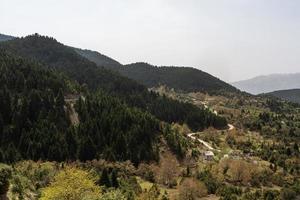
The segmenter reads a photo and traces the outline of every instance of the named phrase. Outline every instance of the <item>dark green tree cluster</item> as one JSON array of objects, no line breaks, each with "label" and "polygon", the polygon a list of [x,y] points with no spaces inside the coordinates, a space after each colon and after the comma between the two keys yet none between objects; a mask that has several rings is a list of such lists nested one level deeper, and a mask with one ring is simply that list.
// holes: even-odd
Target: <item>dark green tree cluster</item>
[{"label": "dark green tree cluster", "polygon": [[37,64],[28,62],[22,59],[16,59],[1,51],[0,54],[0,134],[0,161],[11,162],[21,158],[30,159],[42,159],[46,158],[60,160],[64,156],[64,152],[65,143],[62,137],[69,126],[69,121],[64,111],[64,98],[63,93],[69,91],[63,78],[59,75],[53,72],[41,70]]},{"label": "dark green tree cluster", "polygon": [[170,148],[179,158],[183,158],[185,156],[188,146],[188,142],[186,138],[181,134],[179,133],[177,129],[173,130],[171,126],[168,124],[164,124],[164,125],[162,128],[163,135],[167,143]]},{"label": "dark green tree cluster", "polygon": [[99,184],[105,186],[109,188],[110,187],[118,188],[119,187],[119,183],[117,177],[118,179],[118,174],[116,170],[114,169],[110,169],[104,168],[102,172],[101,177],[99,181]]},{"label": "dark green tree cluster", "polygon": [[[86,96],[86,98],[80,98],[76,105],[81,123],[79,125],[77,129],[77,137],[80,138],[84,133],[84,138],[81,139],[79,143],[79,158],[82,160],[90,160],[96,157],[102,157],[109,160],[130,160],[134,163],[137,163],[141,160],[153,160],[157,159],[157,149],[155,145],[157,142],[157,138],[159,131],[159,125],[158,120],[151,115],[134,108],[130,108],[116,99],[100,92],[95,94]],[[85,146],[89,149],[80,148]]]},{"label": "dark green tree cluster", "polygon": [[202,130],[206,128],[211,126],[217,128],[223,128],[227,126],[227,122],[225,118],[216,115],[204,107],[200,108],[194,105],[187,103],[181,102],[168,98],[164,96],[158,96],[158,94],[151,94],[156,97],[152,99],[154,100],[149,100],[150,104],[146,105],[149,111],[159,119],[170,123],[174,122],[185,123],[194,131],[198,130]]},{"label": "dark green tree cluster", "polygon": [[0,164],[0,197],[3,199],[7,199],[5,198],[6,196],[7,191],[8,193],[9,187],[9,179],[10,179],[12,175],[12,171],[11,167],[8,166],[3,164]]},{"label": "dark green tree cluster", "polygon": [[160,85],[165,85],[176,90],[188,92],[207,92],[211,94],[222,92],[234,92],[238,93],[239,91],[235,88],[229,84],[207,73],[192,67],[159,67],[155,66],[145,63],[135,63],[127,65],[112,68],[115,69],[123,75],[144,84],[148,87],[156,87]]}]

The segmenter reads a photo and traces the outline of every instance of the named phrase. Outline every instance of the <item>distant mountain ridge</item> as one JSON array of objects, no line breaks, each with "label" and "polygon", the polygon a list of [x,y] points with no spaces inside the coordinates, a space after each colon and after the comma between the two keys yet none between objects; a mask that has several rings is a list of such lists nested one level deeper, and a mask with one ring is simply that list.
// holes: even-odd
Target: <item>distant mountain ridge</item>
[{"label": "distant mountain ridge", "polygon": [[162,66],[155,66],[147,63],[141,62],[123,65],[116,61],[112,59],[97,52],[77,51],[80,55],[95,63],[99,66],[104,66],[104,67],[118,72],[122,75],[134,80],[148,87],[156,87],[160,85],[165,85],[171,88],[182,91],[189,92],[217,92],[221,91],[234,92],[239,92],[236,88],[229,84],[205,72],[195,68],[189,67]]},{"label": "distant mountain ridge", "polygon": [[268,93],[265,94],[268,95],[274,96],[278,98],[296,103],[300,103],[300,89],[291,89],[289,90],[281,90]]},{"label": "distant mountain ridge", "polygon": [[94,51],[86,49],[74,48],[75,51],[80,55],[95,63],[100,66],[107,66],[111,67],[116,66],[120,66],[121,64],[117,61],[111,58],[96,51]]},{"label": "distant mountain ridge", "polygon": [[232,83],[232,85],[243,91],[245,91],[254,94],[267,93],[279,90],[283,90],[294,89],[300,88],[300,73],[297,73],[293,74],[274,74],[263,76],[254,77],[254,78],[246,80],[235,82]]},{"label": "distant mountain ridge", "polygon": [[189,92],[213,92],[220,91],[237,92],[238,90],[229,84],[203,71],[190,67],[186,67],[160,66],[162,67],[155,66],[145,63],[134,63],[120,67],[119,67],[118,71],[123,75],[130,78],[142,83],[148,87],[156,87],[160,85],[165,85],[176,90],[179,90]]},{"label": "distant mountain ridge", "polygon": [[5,41],[7,41],[15,38],[15,37],[3,34],[0,33],[0,42]]}]

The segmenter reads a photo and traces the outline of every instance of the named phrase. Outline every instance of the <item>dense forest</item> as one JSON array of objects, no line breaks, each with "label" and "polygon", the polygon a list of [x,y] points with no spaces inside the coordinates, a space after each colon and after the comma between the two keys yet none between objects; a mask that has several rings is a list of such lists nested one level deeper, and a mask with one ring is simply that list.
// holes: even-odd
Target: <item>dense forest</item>
[{"label": "dense forest", "polygon": [[132,64],[126,65],[124,67],[120,67],[118,71],[123,75],[137,81],[142,83],[149,87],[154,87],[160,85],[165,85],[176,90],[190,92],[207,92],[209,93],[226,91],[229,92],[239,92],[236,88],[207,73],[197,69],[189,67],[159,67],[155,66],[145,63],[136,63]]},{"label": "dense forest", "polygon": [[[71,80],[60,72],[50,69],[44,65],[20,58],[16,58],[1,50],[0,58],[1,76],[0,101],[1,143],[0,158],[2,162],[12,162],[22,159],[31,159],[36,160],[43,159],[60,161],[70,159],[91,160],[95,158],[104,158],[110,160],[131,160],[134,164],[144,160],[158,160],[157,139],[160,131],[158,118],[170,122],[176,121],[189,124],[194,128],[204,128],[209,126],[222,127],[226,126],[226,120],[213,114],[205,109],[200,109],[195,106],[183,103],[153,94],[149,95],[154,103],[150,104],[149,109],[158,119],[151,114],[140,109],[126,104],[120,99],[110,95],[106,92],[95,91],[91,93],[83,86]],[[64,99],[66,94],[77,94],[78,98],[75,104],[75,108],[79,116],[80,123],[76,125],[72,124],[68,115],[68,106]]]},{"label": "dense forest", "polygon": [[207,73],[197,69],[189,67],[159,67],[151,65],[147,63],[135,63],[126,65],[122,65],[119,63],[97,52],[90,51],[84,50],[77,50],[77,53],[100,66],[104,66],[105,68],[113,70],[118,72],[124,76],[134,80],[147,86],[148,87],[156,87],[160,85],[165,85],[170,88],[174,88],[175,90],[187,92],[205,92],[209,93],[232,92],[239,92],[237,89],[223,81]]},{"label": "dense forest", "polygon": [[237,89],[223,81],[207,73],[192,67],[159,67],[151,65],[147,63],[136,63],[125,65],[123,65],[116,61],[110,58],[95,51],[85,50],[79,49],[75,49],[77,53],[91,61],[95,63],[100,67],[104,67],[118,72],[124,76],[143,84],[149,87],[156,87],[160,85],[165,85],[170,88],[173,88],[179,91],[190,92],[205,92],[209,93],[232,92],[239,92]]},{"label": "dense forest", "polygon": [[288,90],[280,90],[264,94],[262,95],[266,95],[276,97],[284,100],[289,101],[300,104],[300,89],[292,89]]},{"label": "dense forest", "polygon": [[155,149],[156,140],[159,129],[158,121],[151,115],[134,108],[130,108],[115,98],[103,93],[98,93],[84,97],[80,97],[75,106],[78,111],[80,122],[79,126],[72,126],[66,111],[66,104],[64,98],[64,93],[79,92],[80,86],[62,75],[52,71],[41,69],[39,64],[31,62],[18,58],[14,58],[7,54],[1,51],[0,56],[0,69],[1,73],[0,78],[1,85],[0,92],[0,113],[1,151],[0,158],[1,162],[13,162],[20,159],[30,159],[37,160],[41,159],[62,161],[68,159],[92,160],[93,159],[103,157],[110,160],[125,160],[129,159],[136,163],[142,160],[153,160],[157,159],[157,152]]},{"label": "dense forest", "polygon": [[0,93],[0,121],[1,147],[0,156],[2,162],[12,162],[19,159],[41,159],[45,158],[54,159],[59,159],[64,155],[59,153],[65,146],[64,137],[68,128],[70,123],[64,112],[64,98],[63,93],[70,92],[76,88],[76,84],[74,82],[74,88],[68,87],[68,80],[56,73],[48,71],[42,70],[39,64],[26,61],[22,59],[16,59],[1,51],[0,56],[0,80],[1,84]]},{"label": "dense forest", "polygon": [[226,120],[223,118],[215,115],[203,108],[199,108],[188,103],[183,103],[160,96],[152,92],[148,92],[146,87],[136,82],[122,76],[116,72],[113,72],[102,67],[96,66],[96,64],[82,57],[75,52],[74,49],[59,43],[53,38],[46,37],[35,34],[30,36],[1,43],[0,47],[15,54],[46,64],[50,69],[54,69],[64,73],[72,79],[76,80],[80,85],[87,85],[87,89],[96,90],[101,89],[110,94],[119,98],[131,107],[136,107],[149,112],[155,116],[160,120],[168,122],[174,122],[187,123],[194,130],[202,129],[211,125],[216,125],[216,127],[221,128],[226,126]]}]

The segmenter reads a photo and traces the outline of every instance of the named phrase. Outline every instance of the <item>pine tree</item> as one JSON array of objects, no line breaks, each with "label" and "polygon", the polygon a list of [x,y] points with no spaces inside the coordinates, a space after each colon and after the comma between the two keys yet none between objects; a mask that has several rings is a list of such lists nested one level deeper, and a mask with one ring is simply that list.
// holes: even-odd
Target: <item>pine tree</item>
[{"label": "pine tree", "polygon": [[1,113],[0,114],[0,140],[2,140],[2,136],[4,128],[4,123]]},{"label": "pine tree", "polygon": [[111,186],[115,188],[118,188],[119,186],[119,184],[117,178],[117,171],[114,169],[113,168],[111,175]]},{"label": "pine tree", "polygon": [[107,169],[105,168],[104,168],[101,175],[100,181],[100,185],[103,185],[107,187],[110,187],[111,185]]}]

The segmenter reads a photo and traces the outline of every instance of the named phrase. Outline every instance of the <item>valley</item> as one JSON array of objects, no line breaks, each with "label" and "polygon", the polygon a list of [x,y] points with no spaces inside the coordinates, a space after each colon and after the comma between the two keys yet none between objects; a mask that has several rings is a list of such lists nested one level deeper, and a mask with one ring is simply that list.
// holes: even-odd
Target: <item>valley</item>
[{"label": "valley", "polygon": [[274,199],[287,200],[300,198],[300,105],[265,95],[252,95],[241,91],[213,76],[196,68],[178,67],[158,67],[144,63],[138,63],[123,65],[117,61],[99,53],[67,46],[50,37],[35,34],[22,38],[9,38],[0,44],[0,194],[2,199],[82,200],[198,200],[251,200],[255,199],[268,200]]}]

